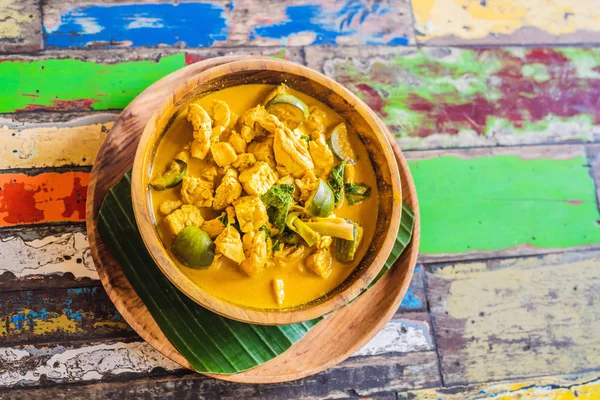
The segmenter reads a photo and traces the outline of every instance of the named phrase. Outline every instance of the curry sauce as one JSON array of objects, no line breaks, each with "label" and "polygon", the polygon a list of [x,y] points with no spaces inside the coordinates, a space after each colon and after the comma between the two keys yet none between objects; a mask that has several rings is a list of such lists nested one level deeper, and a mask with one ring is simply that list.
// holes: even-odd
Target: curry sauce
[{"label": "curry sauce", "polygon": [[[285,86],[254,84],[233,87],[216,91],[185,106],[166,130],[157,147],[152,169],[151,200],[159,236],[179,268],[200,287],[211,295],[239,305],[261,309],[284,308],[299,306],[324,296],[344,281],[359,263],[373,238],[378,212],[378,195],[374,171],[365,148],[358,137],[333,110],[315,99]],[[203,240],[194,239],[200,233]],[[197,240],[189,245],[185,240]]]}]

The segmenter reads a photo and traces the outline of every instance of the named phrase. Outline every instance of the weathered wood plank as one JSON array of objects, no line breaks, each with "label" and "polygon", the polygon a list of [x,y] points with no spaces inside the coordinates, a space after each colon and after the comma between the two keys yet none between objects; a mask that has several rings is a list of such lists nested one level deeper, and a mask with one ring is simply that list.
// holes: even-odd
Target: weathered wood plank
[{"label": "weathered wood plank", "polygon": [[521,1],[517,0],[491,0],[487,1],[473,0],[458,1],[454,0],[412,0],[418,43],[431,44],[465,44],[474,45],[539,44],[596,43],[600,42],[600,30],[597,23],[600,18],[600,9],[594,0],[581,1],[557,0],[551,2],[536,0]]},{"label": "weathered wood plank", "polygon": [[98,275],[95,269],[90,252],[85,228],[81,225],[67,226],[53,227],[32,227],[25,229],[20,228],[0,231],[0,251],[3,261],[0,265],[0,292],[40,288],[59,287],[67,288],[94,285],[98,285]]},{"label": "weathered wood plank", "polygon": [[42,49],[41,13],[38,1],[34,0],[2,0],[0,3],[0,52],[4,53],[13,52],[32,52]]},{"label": "weathered wood plank", "polygon": [[127,49],[104,51],[49,51],[37,56],[7,56],[0,64],[0,83],[4,89],[0,94],[0,113],[33,110],[57,110],[62,111],[122,109],[143,90],[160,78],[201,58],[206,58],[224,54],[265,54],[301,61],[301,50],[283,50],[279,47],[260,50],[249,48],[239,48],[228,50],[218,50],[208,49],[192,52],[189,58],[178,49]]},{"label": "weathered wood plank", "polygon": [[528,254],[540,254],[560,251],[577,246],[581,248],[598,248],[600,243],[600,228],[597,223],[600,217],[596,202],[594,185],[582,145],[563,145],[559,146],[536,146],[501,148],[488,148],[405,152],[417,189],[421,212],[422,233],[420,255],[422,262],[471,259]]},{"label": "weathered wood plank", "polygon": [[74,341],[112,337],[137,336],[117,311],[101,287],[90,287],[86,288],[62,289],[46,289],[31,291],[17,291],[0,293],[0,345],[5,346],[10,346],[27,343],[68,343]]},{"label": "weathered wood plank", "polygon": [[342,48],[310,47],[306,49],[307,64],[343,84],[368,103],[389,127],[403,149],[419,148],[462,147],[507,145],[597,140],[600,136],[600,109],[597,102],[600,95],[600,48],[490,48],[486,49],[361,47],[357,48]]},{"label": "weathered wood plank", "polygon": [[19,124],[8,118],[0,118],[0,169],[59,167],[72,165],[77,166],[92,166],[97,152],[117,114],[94,114],[92,115],[61,123],[35,123]]},{"label": "weathered wood plank", "polygon": [[398,399],[425,400],[435,399],[454,400],[473,400],[510,399],[536,400],[571,399],[576,398],[580,400],[594,400],[600,398],[600,372],[596,371],[582,374],[561,376],[550,376],[521,380],[497,382],[468,386],[457,386],[453,387],[408,391],[398,394]]},{"label": "weathered wood plank", "polygon": [[422,265],[416,265],[411,283],[400,306],[399,311],[404,312],[427,311],[427,303],[424,285],[424,271]]},{"label": "weathered wood plank", "polygon": [[10,173],[0,174],[0,227],[52,222],[75,221],[85,221],[85,202],[87,195],[87,187],[89,179],[89,172],[43,172],[36,175],[28,175],[24,173]]},{"label": "weathered wood plank", "polygon": [[587,158],[590,164],[591,168],[591,175],[593,178],[595,183],[597,196],[597,201],[600,206],[600,144],[594,144],[586,147]]},{"label": "weathered wood plank", "polygon": [[600,368],[600,350],[597,334],[600,330],[600,281],[597,268],[600,261],[600,252],[596,251],[471,263],[440,266],[427,273],[427,293],[445,385],[456,385],[552,374],[576,373]]},{"label": "weathered wood plank", "polygon": [[376,44],[403,45],[414,42],[410,4],[407,0],[368,2],[324,0],[309,0],[300,4],[266,0],[244,0],[232,2],[227,0],[195,1],[186,1],[175,4],[153,1],[138,1],[126,3],[94,0],[76,1],[51,0],[44,4],[44,28],[47,47],[113,47],[136,46],[148,47],[161,46],[193,47],[254,46],[280,46]]},{"label": "weathered wood plank", "polygon": [[[292,392],[315,392],[339,391],[344,388],[352,388],[362,395],[404,388],[414,388],[433,387],[440,384],[437,361],[430,332],[429,319],[426,314],[412,313],[392,320],[374,339],[347,361],[323,374],[290,385]],[[54,383],[71,383],[102,380],[113,380],[121,377],[143,377],[157,368],[166,371],[179,371],[180,367],[166,359],[144,342],[134,341],[108,341],[110,342],[75,345],[41,346],[24,345],[0,348],[0,387],[26,386],[32,387]],[[287,385],[260,385],[268,391],[276,392]],[[324,382],[331,382],[324,387],[316,388]],[[237,386],[223,383],[223,388]],[[209,380],[193,375],[192,380],[200,379]],[[158,384],[156,390],[166,390]],[[252,387],[247,385],[237,385],[241,387]]]}]

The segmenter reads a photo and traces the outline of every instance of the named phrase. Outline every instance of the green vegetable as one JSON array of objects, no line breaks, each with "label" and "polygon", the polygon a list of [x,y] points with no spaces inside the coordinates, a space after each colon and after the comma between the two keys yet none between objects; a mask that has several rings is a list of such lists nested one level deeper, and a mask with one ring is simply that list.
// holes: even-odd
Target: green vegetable
[{"label": "green vegetable", "polygon": [[292,245],[296,245],[300,243],[301,238],[298,234],[294,232],[289,230],[285,230],[280,236],[280,241],[286,244]]},{"label": "green vegetable", "polygon": [[171,162],[166,172],[159,176],[154,178],[149,184],[153,189],[161,191],[175,186],[180,183],[183,178],[187,172],[187,163],[178,159],[176,159]]},{"label": "green vegetable", "polygon": [[299,219],[299,213],[295,212],[289,214],[287,218],[286,224],[288,228],[297,233],[311,247],[315,244],[319,237],[319,235],[305,223]]},{"label": "green vegetable", "polygon": [[335,256],[338,261],[342,263],[349,263],[353,262],[358,248],[362,239],[363,234],[363,230],[361,226],[357,223],[353,222],[353,240],[348,240],[337,238],[335,240]]},{"label": "green vegetable", "polygon": [[279,239],[274,239],[272,243],[272,251],[274,252],[279,251],[281,250],[280,241]]},{"label": "green vegetable", "polygon": [[334,128],[329,138],[329,143],[332,150],[335,156],[341,160],[344,160],[350,164],[354,164],[357,158],[355,153],[353,149],[350,144],[348,132],[346,124],[342,122]]},{"label": "green vegetable", "polygon": [[305,225],[316,232],[320,234],[334,237],[349,240],[354,240],[354,232],[353,234],[354,227],[353,223],[348,222],[341,218],[315,218],[314,220],[305,222]]},{"label": "green vegetable", "polygon": [[310,136],[306,135],[301,135],[300,138],[308,142],[311,140]]},{"label": "green vegetable", "polygon": [[322,180],[319,180],[319,186],[315,189],[306,202],[306,212],[315,217],[326,217],[332,214],[335,203],[335,198],[334,193],[327,183]]},{"label": "green vegetable", "polygon": [[172,250],[176,257],[183,263],[188,266],[193,267],[207,268],[211,265],[214,259],[214,244],[207,233],[198,227],[192,226],[188,226],[179,232],[175,239]]},{"label": "green vegetable", "polygon": [[267,213],[270,221],[281,233],[286,226],[286,219],[290,209],[294,203],[293,194],[295,190],[295,186],[292,184],[277,184],[272,186],[268,192],[261,196],[261,199],[267,208]]},{"label": "green vegetable", "polygon": [[335,198],[335,205],[338,206],[343,199],[344,193],[344,175],[345,167],[347,163],[346,161],[342,161],[333,168],[328,179],[328,183],[332,190]]},{"label": "green vegetable", "polygon": [[271,99],[265,106],[266,110],[275,115],[281,119],[297,122],[302,122],[307,120],[309,116],[309,107],[301,100],[295,96],[288,93],[280,93]]},{"label": "green vegetable", "polygon": [[344,185],[345,189],[346,198],[351,206],[352,205],[356,204],[364,200],[370,196],[370,187],[363,183],[348,183]]}]

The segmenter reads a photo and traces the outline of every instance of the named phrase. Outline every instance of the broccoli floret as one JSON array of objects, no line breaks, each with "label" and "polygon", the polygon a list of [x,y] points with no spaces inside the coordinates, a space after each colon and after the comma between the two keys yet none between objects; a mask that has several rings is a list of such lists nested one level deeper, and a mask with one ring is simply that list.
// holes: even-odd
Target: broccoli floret
[{"label": "broccoli floret", "polygon": [[282,232],[286,224],[286,220],[289,210],[293,204],[293,195],[295,188],[293,184],[276,184],[271,187],[268,192],[261,196],[261,199],[267,208],[267,214],[271,223],[281,232]]},{"label": "broccoli floret", "polygon": [[328,179],[328,183],[332,190],[334,194],[335,202],[336,205],[339,204],[343,197],[344,193],[344,172],[346,164],[346,161],[342,161],[333,168],[330,174]]},{"label": "broccoli floret", "polygon": [[346,183],[345,187],[346,198],[351,206],[364,200],[370,196],[370,187],[363,183]]}]

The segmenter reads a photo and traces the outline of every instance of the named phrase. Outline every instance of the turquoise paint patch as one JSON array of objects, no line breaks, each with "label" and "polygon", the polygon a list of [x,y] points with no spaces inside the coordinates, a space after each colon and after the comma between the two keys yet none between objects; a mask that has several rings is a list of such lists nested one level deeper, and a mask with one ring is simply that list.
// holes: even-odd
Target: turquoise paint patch
[{"label": "turquoise paint patch", "polygon": [[106,6],[96,5],[72,8],[60,16],[60,23],[56,26],[45,25],[46,45],[53,47],[85,47],[95,43],[110,45],[149,46],[184,44],[191,47],[210,47],[217,41],[223,41],[228,39],[229,32],[223,6],[219,4],[198,2],[196,3],[164,4],[119,4]]}]

